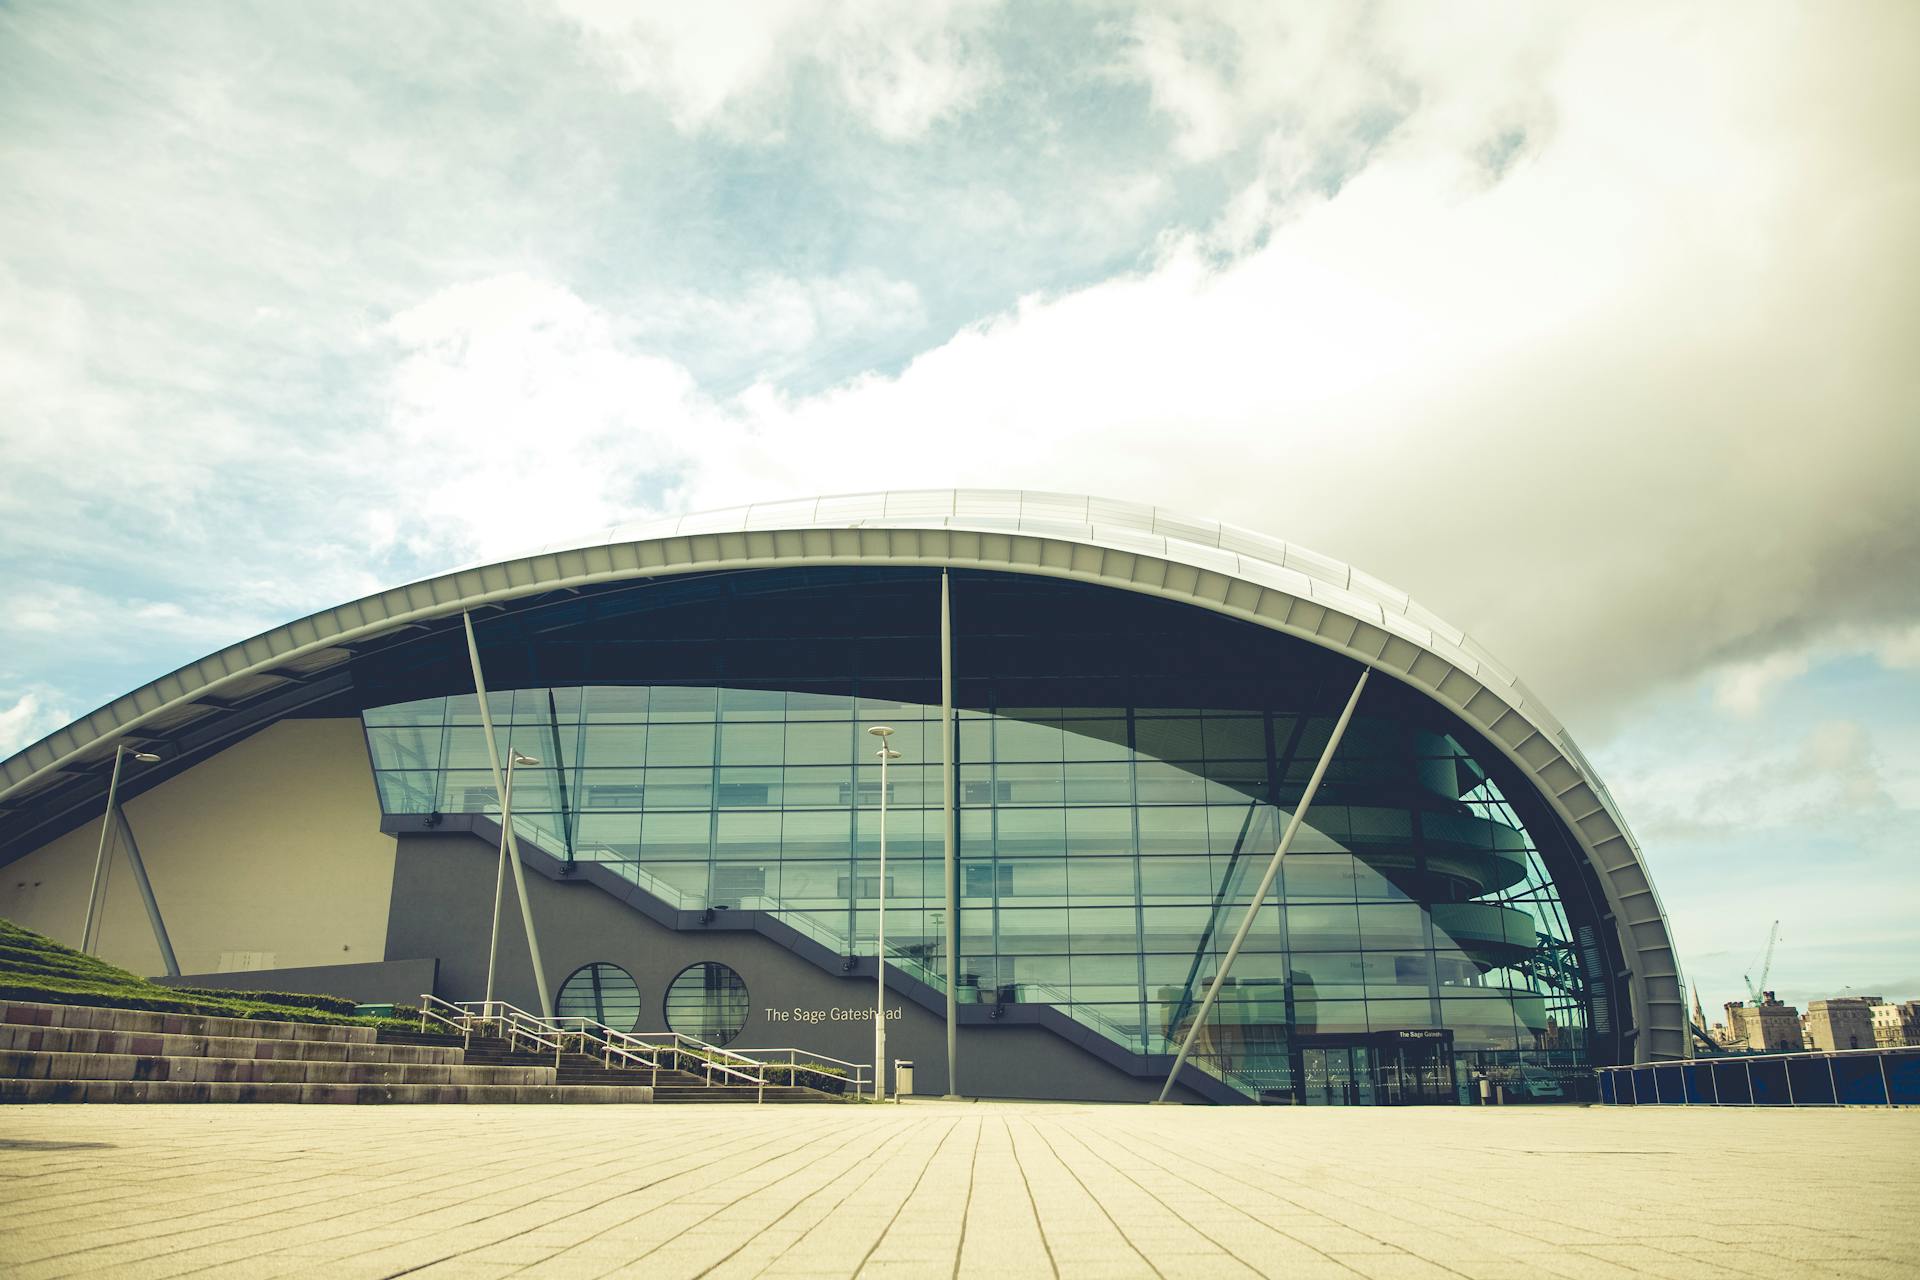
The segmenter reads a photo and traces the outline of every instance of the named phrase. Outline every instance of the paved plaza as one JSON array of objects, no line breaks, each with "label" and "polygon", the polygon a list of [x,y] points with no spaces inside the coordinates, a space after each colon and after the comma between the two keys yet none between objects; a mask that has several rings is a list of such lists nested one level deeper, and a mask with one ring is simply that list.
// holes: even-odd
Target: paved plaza
[{"label": "paved plaza", "polygon": [[234,1277],[759,1276],[1239,1276],[1487,1277],[1912,1276],[1920,1269],[1920,1111],[1790,1111],[1572,1108],[1265,1110],[926,1101],[896,1106],[695,1106],[521,1107],[65,1106],[0,1108],[0,1274],[22,1280],[78,1275]]}]

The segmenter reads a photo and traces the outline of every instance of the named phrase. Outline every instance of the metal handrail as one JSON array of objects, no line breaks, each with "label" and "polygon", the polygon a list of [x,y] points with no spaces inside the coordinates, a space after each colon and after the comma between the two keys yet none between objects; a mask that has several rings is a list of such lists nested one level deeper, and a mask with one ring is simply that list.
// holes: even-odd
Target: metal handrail
[{"label": "metal handrail", "polygon": [[505,1001],[481,1001],[460,1003],[480,1025],[497,1025],[505,1030],[510,1049],[517,1049],[522,1037],[539,1049],[554,1052],[556,1069],[564,1052],[564,1042],[545,1021]]},{"label": "metal handrail", "polygon": [[[543,1019],[504,1001],[450,1002],[431,995],[421,996],[422,1031],[430,1018],[463,1034],[469,1045],[474,1027],[503,1030],[510,1047],[517,1048],[521,1039],[554,1053],[557,1069],[570,1041],[583,1053],[597,1053],[609,1067],[615,1058],[635,1063],[652,1072],[653,1083],[657,1084],[662,1055],[671,1055],[669,1069],[699,1075],[710,1088],[716,1081],[754,1086],[761,1102],[767,1084],[765,1064],[744,1055],[677,1032],[653,1033],[621,1032],[581,1015]],[[696,1066],[684,1065],[689,1058]]]},{"label": "metal handrail", "polygon": [[[788,1073],[788,1083],[793,1083],[799,1071],[807,1069],[808,1065],[834,1064],[848,1068],[847,1083],[858,1094],[870,1085],[870,1064],[854,1062],[790,1046],[773,1048],[754,1048],[737,1051],[742,1055],[760,1063],[763,1069],[784,1067]],[[784,1063],[767,1059],[782,1054],[787,1055]],[[818,1075],[831,1075],[831,1072],[817,1071]],[[800,1059],[804,1053],[805,1063]]]},{"label": "metal handrail", "polygon": [[[429,994],[422,994],[420,998],[421,1032],[426,1033],[429,1018],[454,1030],[462,1035],[464,1045],[471,1046],[471,1021],[459,1006]],[[454,1016],[448,1016],[435,1010],[434,1004],[453,1011]]]}]

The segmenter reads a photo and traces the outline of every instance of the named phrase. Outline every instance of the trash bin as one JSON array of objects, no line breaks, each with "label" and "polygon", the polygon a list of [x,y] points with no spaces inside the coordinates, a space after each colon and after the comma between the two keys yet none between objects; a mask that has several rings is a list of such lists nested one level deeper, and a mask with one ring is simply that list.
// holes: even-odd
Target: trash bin
[{"label": "trash bin", "polygon": [[1478,1078],[1479,1105],[1489,1105],[1492,1101],[1492,1086],[1490,1080],[1485,1074],[1480,1074]]},{"label": "trash bin", "polygon": [[913,1093],[914,1089],[913,1075],[914,1071],[914,1063],[910,1060],[896,1059],[893,1064],[894,1072],[894,1090],[896,1101],[901,1097]]}]

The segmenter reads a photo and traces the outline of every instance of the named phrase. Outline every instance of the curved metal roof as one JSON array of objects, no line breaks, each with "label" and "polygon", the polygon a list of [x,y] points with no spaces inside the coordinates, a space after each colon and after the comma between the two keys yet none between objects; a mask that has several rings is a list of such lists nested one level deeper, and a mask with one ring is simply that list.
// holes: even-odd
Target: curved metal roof
[{"label": "curved metal roof", "polygon": [[474,608],[578,586],[700,572],[820,564],[953,566],[1068,578],[1166,597],[1248,620],[1348,655],[1423,691],[1463,717],[1526,771],[1574,833],[1598,873],[1633,968],[1631,988],[1640,1055],[1684,1057],[1687,1031],[1677,958],[1638,847],[1606,789],[1559,721],[1486,649],[1391,586],[1333,558],[1258,533],[1149,506],[1086,496],[1014,490],[921,490],[852,495],[758,504],[618,527],[493,563],[472,565],[319,612],[207,656],[116,700],[0,762],[0,808],[11,807],[67,774],[95,772],[117,742],[207,719],[352,658],[357,642]]}]

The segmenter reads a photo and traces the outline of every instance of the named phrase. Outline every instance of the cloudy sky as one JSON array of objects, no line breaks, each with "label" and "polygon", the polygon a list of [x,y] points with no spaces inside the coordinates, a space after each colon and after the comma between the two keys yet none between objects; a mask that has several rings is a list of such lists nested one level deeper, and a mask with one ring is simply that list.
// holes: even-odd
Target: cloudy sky
[{"label": "cloudy sky", "polygon": [[0,2],[0,752],[214,648],[365,591],[625,518],[823,492],[950,484],[1078,490],[1184,508],[1263,530],[1359,564],[1475,634],[1542,693],[1595,759],[1647,849],[1692,977],[1710,1006],[1733,996],[1780,918],[1776,985],[1796,999],[1860,989],[1920,997],[1920,206],[1920,6],[1502,5],[769,0],[700,5],[534,0],[462,5],[82,5]]}]

